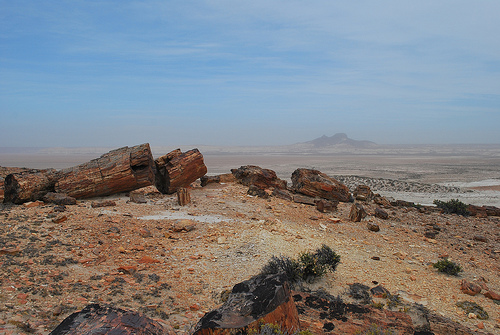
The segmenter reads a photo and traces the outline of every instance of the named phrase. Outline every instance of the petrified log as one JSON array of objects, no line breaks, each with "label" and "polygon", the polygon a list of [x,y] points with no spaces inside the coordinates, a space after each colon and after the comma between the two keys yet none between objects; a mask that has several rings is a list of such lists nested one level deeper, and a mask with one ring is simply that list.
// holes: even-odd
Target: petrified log
[{"label": "petrified log", "polygon": [[197,179],[205,175],[207,171],[207,167],[204,163],[203,156],[198,149],[193,149],[181,154],[180,148],[173,151],[155,160],[156,169],[155,184],[159,191],[164,194],[172,194],[176,192],[179,187],[186,187]]},{"label": "petrified log", "polygon": [[369,201],[373,199],[374,195],[369,186],[365,185],[358,185],[355,190],[354,189],[353,195],[356,200],[365,201]]},{"label": "petrified log", "polygon": [[72,314],[62,321],[49,335],[83,335],[98,334],[103,335],[108,334],[133,335],[131,334],[142,335],[158,335],[175,334],[172,329],[167,329],[157,322],[137,312],[120,309],[105,305],[94,304],[90,304],[80,311]]},{"label": "petrified log", "polygon": [[262,189],[268,189],[275,188],[286,189],[286,181],[279,179],[274,171],[269,169],[264,169],[258,166],[249,165],[243,166],[237,169],[231,169],[231,171],[234,176],[238,181],[240,183],[247,186],[254,185]]},{"label": "petrified log", "polygon": [[59,171],[59,178],[55,186],[55,192],[64,193],[75,198],[86,198],[104,196],[128,191],[147,186],[152,185],[154,181],[154,169],[153,160],[149,144],[144,144],[132,147],[125,147],[111,151],[98,158],[78,166]]},{"label": "petrified log", "polygon": [[364,208],[361,204],[357,203],[356,203],[352,205],[351,208],[349,216],[350,220],[354,222],[360,222],[367,214]]},{"label": "petrified log", "polygon": [[0,203],[2,203],[4,199],[4,178],[0,177]]},{"label": "petrified log", "polygon": [[264,324],[275,324],[281,327],[283,333],[291,334],[299,330],[299,321],[297,309],[291,295],[289,287],[284,274],[270,275],[265,275],[261,274],[234,286],[227,300],[223,306],[204,315],[195,327],[193,335],[232,334],[246,334],[254,330],[258,332],[260,326]]},{"label": "petrified log", "polygon": [[468,211],[472,214],[470,215],[479,216],[483,216],[484,218],[484,215],[489,216],[500,216],[500,208],[493,206],[482,206],[468,205]]},{"label": "petrified log", "polygon": [[349,189],[345,185],[321,172],[317,170],[307,169],[297,169],[292,174],[292,187],[295,192],[304,194],[313,197],[318,197],[330,200],[338,200],[344,202],[348,202],[350,199]]},{"label": "petrified log", "polygon": [[17,204],[21,204],[25,202],[32,201],[41,200],[46,193],[53,191],[57,180],[57,172],[53,169],[48,169],[46,170],[30,170],[18,173],[7,175],[4,181],[4,202],[11,202]]},{"label": "petrified log", "polygon": [[388,332],[399,335],[406,334],[414,334],[415,330],[413,326],[411,317],[402,312],[395,312],[384,309],[378,309],[369,305],[361,305],[345,303],[339,298],[323,294],[313,294],[302,292],[294,292],[293,296],[300,314],[300,322],[302,329],[307,329],[314,334],[375,334],[380,334]]},{"label": "petrified log", "polygon": [[191,201],[190,193],[188,188],[181,187],[177,189],[177,195],[178,203],[180,206],[184,206],[190,203]]},{"label": "petrified log", "polygon": [[330,212],[334,212],[337,208],[339,202],[336,200],[329,200],[321,199],[316,202],[316,206],[317,210],[323,213]]},{"label": "petrified log", "polygon": [[76,199],[65,194],[59,193],[49,192],[43,196],[42,200],[47,203],[51,203],[59,205],[75,205],[76,203]]}]

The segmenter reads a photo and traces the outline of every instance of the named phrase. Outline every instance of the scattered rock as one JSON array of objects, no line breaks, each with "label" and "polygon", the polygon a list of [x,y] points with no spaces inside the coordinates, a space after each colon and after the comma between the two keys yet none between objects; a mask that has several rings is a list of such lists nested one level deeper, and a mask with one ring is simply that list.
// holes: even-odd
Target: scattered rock
[{"label": "scattered rock", "polygon": [[382,298],[386,297],[390,293],[386,288],[381,285],[379,285],[370,289],[370,292],[374,297],[378,298]]},{"label": "scattered rock", "polygon": [[41,206],[45,203],[41,201],[36,200],[38,201],[32,201],[23,203],[23,207],[30,208]]},{"label": "scattered rock", "polygon": [[253,185],[250,185],[248,190],[247,193],[248,194],[252,196],[256,196],[264,199],[269,197],[269,194],[263,189],[257,186],[252,184]]},{"label": "scattered rock", "polygon": [[278,188],[274,188],[272,194],[272,196],[285,200],[290,201],[294,201],[294,195],[289,191],[284,189]]},{"label": "scattered rock", "polygon": [[147,199],[145,195],[141,193],[135,192],[130,192],[129,197],[130,197],[130,201],[134,203],[143,204],[147,203]]},{"label": "scattered rock", "polygon": [[481,288],[479,285],[469,282],[464,279],[461,283],[461,288],[460,288],[463,293],[473,296],[481,292]]},{"label": "scattered rock", "polygon": [[294,194],[293,196],[293,200],[294,202],[308,205],[315,206],[318,199],[312,197],[299,194]]},{"label": "scattered rock", "polygon": [[269,169],[264,169],[258,166],[249,165],[245,166],[241,166],[240,168],[230,170],[238,182],[242,184],[247,186],[254,185],[262,189],[268,189],[277,188],[286,189],[286,181],[279,179],[274,171]]},{"label": "scattered rock", "polygon": [[333,212],[337,210],[337,207],[339,203],[338,201],[321,199],[316,202],[316,209],[322,213],[329,212]]},{"label": "scattered rock", "polygon": [[357,203],[354,203],[351,207],[350,213],[349,216],[350,220],[354,222],[359,222],[364,218],[365,218],[367,214],[364,208],[361,204]]},{"label": "scattered rock", "polygon": [[356,200],[365,201],[367,202],[372,200],[374,196],[374,195],[369,186],[365,185],[358,185],[355,190],[354,189],[353,195]]},{"label": "scattered rock", "polygon": [[389,214],[387,212],[380,208],[376,208],[375,211],[375,216],[381,219],[386,220],[389,218]]},{"label": "scattered rock", "polygon": [[180,187],[177,190],[177,196],[178,204],[181,206],[185,206],[191,202],[191,199],[190,192],[188,188]]},{"label": "scattered rock", "polygon": [[172,229],[175,232],[187,232],[191,231],[195,229],[197,224],[195,221],[187,219],[181,219],[174,221],[174,223]]},{"label": "scattered rock", "polygon": [[48,193],[43,196],[43,201],[47,203],[53,203],[57,205],[75,205],[76,203],[76,198],[67,195],[63,193],[48,192]]},{"label": "scattered rock", "polygon": [[367,225],[368,230],[375,232],[376,232],[380,231],[380,229],[379,225],[376,224],[371,222],[368,222]]},{"label": "scattered rock", "polygon": [[68,219],[66,215],[58,215],[57,217],[52,219],[52,222],[57,223],[61,223],[67,220]]},{"label": "scattered rock", "polygon": [[389,208],[391,207],[391,203],[384,197],[377,194],[377,195],[374,196],[374,202],[380,206],[385,208]]},{"label": "scattered rock", "polygon": [[313,197],[317,197],[329,200],[336,200],[344,202],[348,202],[350,199],[349,189],[345,185],[321,172],[317,170],[307,169],[297,169],[292,174],[292,189],[298,193]]},{"label": "scattered rock", "polygon": [[92,208],[107,207],[111,207],[116,206],[116,202],[112,200],[105,200],[101,201],[93,201],[91,202],[91,206]]},{"label": "scattered rock", "polygon": [[236,182],[236,179],[232,173],[228,173],[230,174],[224,174],[213,176],[206,176],[206,175],[200,178],[201,182],[201,186],[204,187],[212,183],[229,183]]},{"label": "scattered rock", "polygon": [[488,240],[485,236],[481,235],[475,235],[473,238],[473,240],[481,242],[486,242],[484,243],[488,242]]},{"label": "scattered rock", "polygon": [[498,294],[490,290],[485,293],[484,292],[484,296],[488,298],[493,300],[500,301],[500,294]]}]

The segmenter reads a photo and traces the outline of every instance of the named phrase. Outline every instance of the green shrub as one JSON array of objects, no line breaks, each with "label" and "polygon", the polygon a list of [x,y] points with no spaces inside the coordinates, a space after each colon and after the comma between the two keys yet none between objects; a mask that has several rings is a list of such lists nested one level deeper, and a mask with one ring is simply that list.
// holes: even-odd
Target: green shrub
[{"label": "green shrub", "polygon": [[340,261],[340,256],[335,253],[332,249],[325,245],[323,245],[313,253],[309,252],[300,253],[298,261],[285,256],[275,257],[274,255],[271,259],[262,269],[261,273],[266,274],[274,274],[283,272],[291,283],[297,283],[301,281],[311,282],[323,276],[328,272],[333,272]]},{"label": "green shrub", "polygon": [[447,259],[443,259],[433,264],[434,269],[435,267],[440,272],[442,272],[447,274],[456,276],[459,272],[463,271],[462,270],[461,266]]},{"label": "green shrub", "polygon": [[470,213],[468,209],[468,205],[462,202],[457,199],[452,199],[449,201],[445,202],[438,200],[434,200],[434,202],[433,202],[438,208],[442,209],[444,213],[449,214],[456,214],[464,216],[466,216],[470,215]]}]

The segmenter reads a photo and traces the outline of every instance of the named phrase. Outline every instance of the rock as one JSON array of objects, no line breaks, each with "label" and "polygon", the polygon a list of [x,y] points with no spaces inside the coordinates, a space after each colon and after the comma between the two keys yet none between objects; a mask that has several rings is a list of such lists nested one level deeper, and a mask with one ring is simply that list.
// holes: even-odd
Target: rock
[{"label": "rock", "polygon": [[232,173],[228,173],[230,174],[224,174],[213,176],[203,176],[200,178],[201,182],[201,186],[204,187],[209,184],[214,183],[231,183],[236,182],[236,179]]},{"label": "rock", "polygon": [[269,194],[263,189],[253,184],[251,185],[250,185],[248,190],[247,193],[248,194],[252,196],[256,196],[262,198],[268,198],[269,196]]},{"label": "rock", "polygon": [[358,185],[355,190],[354,189],[353,195],[356,200],[365,201],[370,201],[373,199],[374,195],[370,188],[366,185]]},{"label": "rock", "polygon": [[376,232],[380,231],[380,227],[376,224],[371,222],[368,222],[367,225],[368,230],[375,232]]},{"label": "rock", "polygon": [[430,239],[436,239],[434,238],[438,235],[438,231],[432,230],[428,230],[424,232],[424,236]]},{"label": "rock", "polygon": [[129,196],[131,202],[141,204],[147,203],[147,199],[145,195],[141,193],[135,192],[130,192]]},{"label": "rock", "polygon": [[465,335],[478,334],[474,332],[469,328],[451,320],[451,319],[442,316],[434,313],[429,313],[427,316],[430,325],[431,331],[435,334],[442,334]]},{"label": "rock", "polygon": [[337,210],[337,207],[339,202],[338,201],[321,199],[316,202],[316,206],[317,210],[323,213],[328,212],[333,212]]},{"label": "rock", "polygon": [[190,203],[191,201],[190,193],[188,188],[180,187],[177,190],[177,197],[178,203],[180,206],[184,206]]},{"label": "rock", "polygon": [[272,194],[272,196],[285,200],[289,201],[293,201],[294,196],[290,191],[283,189],[278,188],[274,188]]},{"label": "rock", "polygon": [[488,242],[488,240],[485,236],[481,235],[475,235],[473,238],[473,240],[480,242],[486,242],[484,243]]},{"label": "rock", "polygon": [[293,196],[293,200],[294,202],[308,205],[315,206],[318,199],[316,198],[311,197],[299,194],[294,194]]},{"label": "rock", "polygon": [[245,334],[254,331],[258,332],[262,324],[279,324],[282,332],[291,334],[300,329],[297,309],[291,296],[291,293],[285,274],[269,275],[260,274],[248,280],[235,285],[230,293],[226,302],[220,307],[207,313],[202,317],[194,328],[193,335],[212,334],[234,334],[238,333]]},{"label": "rock", "polygon": [[279,179],[274,171],[269,169],[264,169],[258,166],[248,165],[246,166],[242,166],[237,169],[232,169],[231,172],[238,182],[242,184],[247,186],[254,185],[262,189],[270,189],[275,188],[286,189],[286,181]]},{"label": "rock", "polygon": [[57,217],[52,220],[52,222],[57,223],[61,223],[67,220],[68,219],[66,215],[58,215]]},{"label": "rock", "polygon": [[101,201],[94,201],[91,203],[91,207],[93,208],[106,207],[111,207],[116,206],[116,202],[111,200],[105,200]]},{"label": "rock", "polygon": [[471,215],[480,217],[493,216],[500,216],[500,208],[493,206],[479,206],[469,205],[468,207],[468,211],[469,211]]},{"label": "rock", "polygon": [[174,335],[173,329],[167,329],[159,323],[137,312],[121,309],[106,305],[92,304],[87,306],[82,310],[72,314],[62,321],[49,335],[70,335],[93,334],[113,334],[130,335],[134,334],[139,335]]},{"label": "rock", "polygon": [[351,208],[349,216],[350,220],[354,222],[360,222],[367,214],[364,208],[361,204],[357,203],[356,203],[352,205]]},{"label": "rock", "polygon": [[390,293],[387,289],[380,285],[379,285],[370,289],[370,293],[375,297],[378,298],[382,298],[386,297]]},{"label": "rock", "polygon": [[31,201],[41,200],[46,193],[53,192],[58,176],[56,169],[39,170],[33,169],[7,175],[4,180],[4,198],[3,202],[7,203],[11,202],[15,204],[20,204]]},{"label": "rock", "polygon": [[373,199],[375,203],[382,207],[387,208],[391,207],[391,203],[384,197],[378,194],[376,195],[375,195]]},{"label": "rock", "polygon": [[137,260],[138,263],[143,264],[147,264],[160,263],[160,261],[151,257],[151,256],[146,255],[141,258],[142,259]]},{"label": "rock", "polygon": [[484,292],[484,296],[490,299],[500,301],[500,294],[498,294],[490,290],[485,293]]},{"label": "rock", "polygon": [[62,193],[49,192],[42,197],[43,201],[47,203],[53,203],[59,205],[75,205],[76,203],[76,198],[67,195],[63,193]]},{"label": "rock", "polygon": [[348,187],[338,181],[317,170],[307,169],[297,169],[292,174],[292,188],[296,193],[300,193],[308,196],[321,198],[329,200],[336,200],[344,202],[348,202],[351,196]]},{"label": "rock", "polygon": [[463,293],[473,296],[481,292],[481,287],[478,285],[474,283],[469,282],[464,279],[461,283],[461,288],[460,288]]},{"label": "rock", "polygon": [[45,203],[43,202],[38,200],[36,201],[32,201],[23,203],[23,207],[30,208],[42,206]]},{"label": "rock", "polygon": [[375,211],[375,216],[381,219],[386,220],[389,218],[389,214],[385,211],[380,208],[376,208]]},{"label": "rock", "polygon": [[197,224],[193,221],[188,219],[181,219],[174,221],[174,223],[172,229],[175,232],[187,232],[191,231],[195,229]]},{"label": "rock", "polygon": [[414,334],[415,330],[412,324],[412,320],[409,316],[402,312],[396,312],[384,309],[379,309],[367,305],[363,305],[344,303],[340,298],[331,296],[322,292],[311,293],[299,292],[293,292],[293,297],[296,303],[300,318],[300,322],[302,329],[306,329],[315,334],[382,334],[390,331],[395,334]]}]

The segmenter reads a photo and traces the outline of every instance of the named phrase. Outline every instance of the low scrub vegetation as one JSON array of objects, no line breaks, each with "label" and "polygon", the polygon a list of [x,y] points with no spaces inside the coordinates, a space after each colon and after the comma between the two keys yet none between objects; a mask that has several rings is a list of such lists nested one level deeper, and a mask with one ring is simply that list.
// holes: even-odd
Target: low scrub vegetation
[{"label": "low scrub vegetation", "polygon": [[447,259],[443,259],[433,264],[433,267],[437,269],[438,269],[439,272],[447,273],[445,274],[457,276],[462,270],[461,266]]},{"label": "low scrub vegetation", "polygon": [[468,205],[462,202],[457,199],[452,199],[449,201],[445,202],[438,200],[434,200],[434,202],[433,203],[445,213],[448,214],[456,214],[464,216],[466,216],[470,215],[470,213],[468,209]]},{"label": "low scrub vegetation", "polygon": [[269,262],[262,269],[261,273],[266,274],[285,273],[291,283],[297,283],[301,281],[311,282],[323,276],[328,272],[334,272],[340,260],[340,256],[334,252],[331,248],[325,245],[323,245],[313,253],[309,252],[305,252],[300,254],[298,259],[292,259],[286,256],[273,256]]}]

